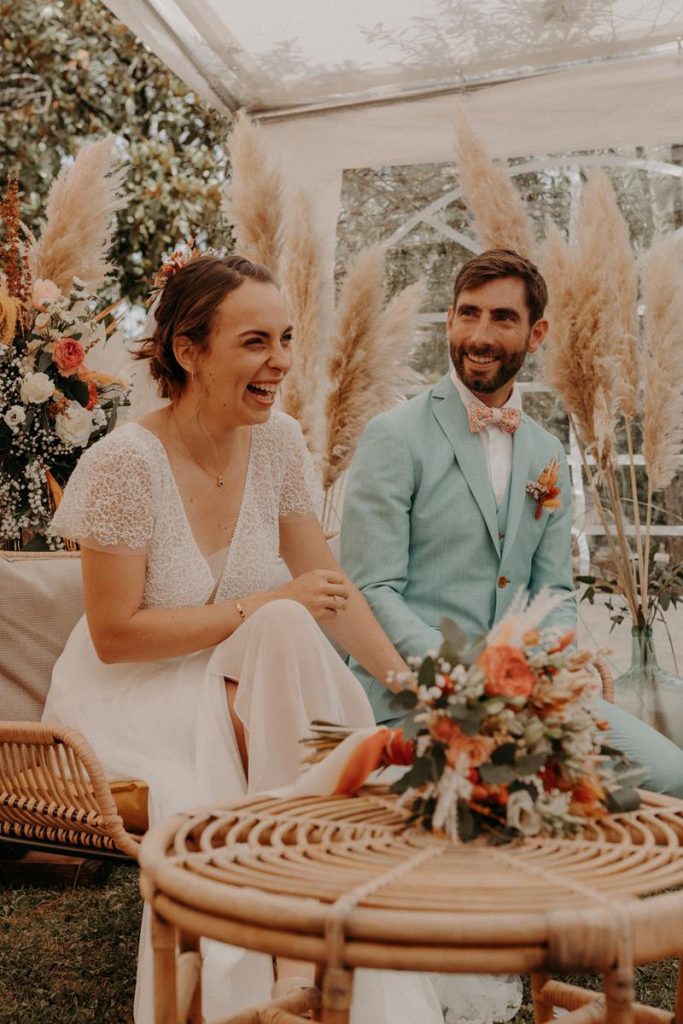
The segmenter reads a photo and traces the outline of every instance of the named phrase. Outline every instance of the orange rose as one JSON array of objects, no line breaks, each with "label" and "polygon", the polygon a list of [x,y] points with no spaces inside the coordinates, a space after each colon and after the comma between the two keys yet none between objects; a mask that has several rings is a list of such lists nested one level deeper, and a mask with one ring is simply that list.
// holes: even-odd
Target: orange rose
[{"label": "orange rose", "polygon": [[84,347],[79,342],[72,338],[63,338],[53,344],[52,354],[53,359],[63,376],[71,376],[83,362],[85,355]]},{"label": "orange rose", "polygon": [[485,649],[478,662],[486,674],[485,690],[488,695],[510,697],[523,696],[528,697],[532,692],[535,682],[535,678],[522,652],[516,648],[505,645],[494,645]]},{"label": "orange rose", "polygon": [[447,746],[446,759],[450,767],[454,767],[463,753],[472,766],[477,766],[488,761],[495,746],[494,739],[480,735],[470,736],[465,735],[457,724],[444,715],[430,726],[430,732],[434,738],[441,741]]}]

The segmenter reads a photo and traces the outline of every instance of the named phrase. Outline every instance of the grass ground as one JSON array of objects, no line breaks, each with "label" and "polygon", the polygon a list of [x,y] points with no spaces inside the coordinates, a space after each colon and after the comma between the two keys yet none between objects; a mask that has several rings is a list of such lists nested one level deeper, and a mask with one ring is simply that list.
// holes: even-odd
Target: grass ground
[{"label": "grass ground", "polygon": [[[105,885],[73,891],[54,889],[4,889],[0,894],[0,1024],[132,1024],[132,1007],[141,906],[135,866],[114,867]],[[638,1000],[672,1011],[676,986],[676,964],[672,960],[637,970],[636,991]],[[524,1003],[513,1024],[530,1024],[534,1020],[527,985]],[[597,978],[573,977],[565,980],[598,988]]]}]

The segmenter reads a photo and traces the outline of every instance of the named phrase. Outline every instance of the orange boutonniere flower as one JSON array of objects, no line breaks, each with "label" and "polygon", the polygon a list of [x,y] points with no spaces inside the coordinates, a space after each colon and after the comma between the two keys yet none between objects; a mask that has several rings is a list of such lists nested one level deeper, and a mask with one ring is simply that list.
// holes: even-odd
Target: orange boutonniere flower
[{"label": "orange boutonniere flower", "polygon": [[558,463],[554,458],[543,470],[536,481],[529,481],[526,486],[526,491],[536,503],[535,518],[540,519],[544,507],[551,511],[562,506],[559,497],[561,490],[557,483],[558,479]]}]

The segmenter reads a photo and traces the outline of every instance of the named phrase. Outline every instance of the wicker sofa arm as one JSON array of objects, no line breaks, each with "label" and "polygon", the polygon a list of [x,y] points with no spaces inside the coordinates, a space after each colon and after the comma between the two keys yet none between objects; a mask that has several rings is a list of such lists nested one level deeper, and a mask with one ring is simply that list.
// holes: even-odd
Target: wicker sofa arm
[{"label": "wicker sofa arm", "polygon": [[137,858],[139,839],[126,831],[100,764],[92,748],[80,733],[67,727],[33,722],[0,722],[0,838],[19,843],[52,845],[68,850]]}]

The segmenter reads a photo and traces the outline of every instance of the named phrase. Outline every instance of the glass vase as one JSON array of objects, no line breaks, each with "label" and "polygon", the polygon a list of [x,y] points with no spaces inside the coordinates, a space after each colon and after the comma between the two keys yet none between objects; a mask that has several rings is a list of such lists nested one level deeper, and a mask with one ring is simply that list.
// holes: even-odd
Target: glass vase
[{"label": "glass vase", "polygon": [[658,664],[654,647],[651,626],[633,626],[631,630],[632,639],[631,666],[627,672],[615,680],[615,700],[617,705],[650,725],[683,748],[683,679],[664,671]]}]

